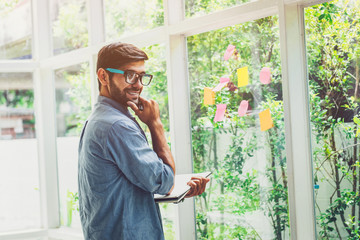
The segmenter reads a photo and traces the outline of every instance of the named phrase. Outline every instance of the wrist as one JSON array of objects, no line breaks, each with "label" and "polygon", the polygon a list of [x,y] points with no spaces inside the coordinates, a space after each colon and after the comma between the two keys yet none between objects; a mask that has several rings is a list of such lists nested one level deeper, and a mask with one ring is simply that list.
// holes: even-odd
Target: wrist
[{"label": "wrist", "polygon": [[159,129],[163,129],[163,125],[160,119],[158,120],[152,121],[148,123],[147,124],[148,128],[149,126],[150,131],[152,130]]}]

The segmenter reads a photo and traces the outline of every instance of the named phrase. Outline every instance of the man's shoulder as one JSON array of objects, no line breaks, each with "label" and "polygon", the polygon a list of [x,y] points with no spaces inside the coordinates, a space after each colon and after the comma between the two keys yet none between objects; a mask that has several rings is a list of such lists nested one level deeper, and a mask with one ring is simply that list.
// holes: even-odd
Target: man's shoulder
[{"label": "man's shoulder", "polygon": [[129,117],[125,114],[117,109],[107,105],[101,104],[95,107],[93,112],[89,118],[89,121],[93,121],[102,122],[105,124],[109,124],[112,125],[116,122],[120,121],[127,122],[125,121],[130,121]]},{"label": "man's shoulder", "polygon": [[88,120],[88,128],[94,129],[98,129],[103,132],[108,132],[115,131],[115,132],[123,130],[130,131],[140,131],[135,121],[128,116],[122,112],[114,108],[104,106],[106,107],[95,108],[92,114]]}]

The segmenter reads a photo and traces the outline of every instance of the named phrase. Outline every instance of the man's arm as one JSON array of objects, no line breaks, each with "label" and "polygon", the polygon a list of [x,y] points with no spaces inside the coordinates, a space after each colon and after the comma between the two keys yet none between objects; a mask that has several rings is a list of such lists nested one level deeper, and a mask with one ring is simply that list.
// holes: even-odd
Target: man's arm
[{"label": "man's arm", "polygon": [[[141,97],[139,99],[142,103],[144,108],[143,111],[139,110],[135,103],[129,101],[128,104],[139,118],[143,122],[148,126],[150,131],[152,140],[153,148],[154,152],[163,160],[163,162],[171,167],[175,176],[175,163],[169,147],[167,143],[164,130],[163,125],[160,118],[160,114],[158,104],[153,100],[147,100]],[[169,193],[172,191],[173,187],[172,187]]]},{"label": "man's arm", "polygon": [[[151,134],[153,146],[153,150],[155,151],[159,158],[161,158],[165,164],[169,165],[173,170],[175,176],[175,163],[169,147],[166,140],[164,130],[162,123],[160,119],[160,114],[158,104],[153,100],[147,100],[141,97],[140,97],[139,101],[141,101],[143,105],[143,109],[141,112],[138,108],[135,103],[131,102],[127,102],[128,104],[139,118],[144,123],[149,127]],[[187,184],[192,188],[186,196],[186,198],[196,196],[201,194],[205,191],[206,185],[210,179],[201,177],[193,177]],[[169,192],[170,194],[174,186],[173,186]]]}]

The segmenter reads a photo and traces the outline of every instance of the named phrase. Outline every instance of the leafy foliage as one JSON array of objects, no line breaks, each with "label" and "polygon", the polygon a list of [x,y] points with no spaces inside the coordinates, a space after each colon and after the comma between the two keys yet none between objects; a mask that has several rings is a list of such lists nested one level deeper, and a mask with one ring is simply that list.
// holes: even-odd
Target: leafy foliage
[{"label": "leafy foliage", "polygon": [[315,170],[314,175],[315,184],[319,185],[319,189],[315,190],[317,213],[317,223],[319,227],[319,234],[322,239],[332,239],[337,238],[358,239],[358,223],[360,215],[359,183],[359,152],[358,145],[359,103],[358,96],[360,57],[359,45],[360,35],[360,5],[358,1],[342,0],[344,1],[334,1],[311,7],[306,10],[306,25],[309,71],[309,78],[311,110],[312,133],[315,138],[313,153]]},{"label": "leafy foliage", "polygon": [[[262,238],[254,227],[246,223],[235,225],[229,220],[233,217],[245,218],[255,212],[261,211],[270,219],[276,239],[283,239],[288,225],[286,165],[284,150],[284,132],[279,50],[278,27],[277,17],[270,17],[189,37],[188,42],[189,67],[191,92],[191,111],[194,167],[196,171],[203,171],[211,169],[213,173],[213,182],[209,192],[197,198],[197,217],[198,239],[221,239],[225,236],[229,239],[258,239]],[[202,101],[204,87],[215,87],[219,78],[224,76],[229,77],[232,83],[222,91],[216,94],[215,103],[227,104],[225,120],[221,122],[213,122],[216,109],[215,105],[205,106]],[[252,110],[270,108],[272,114],[275,127],[263,133],[258,133],[256,114],[242,117],[237,116],[237,109],[241,100],[248,100]],[[258,170],[245,170],[246,166],[256,159],[259,152],[264,151],[270,153],[266,156],[267,166],[265,175],[271,184],[267,187],[261,179],[265,178]],[[249,86],[241,88],[233,87],[237,80],[236,69],[245,66],[250,66],[249,74],[252,81]],[[272,73],[272,84],[262,86],[258,80],[260,69],[265,66],[274,69]],[[236,46],[237,51],[229,61],[223,61],[223,54],[226,48],[230,43]],[[266,141],[263,148],[258,141]],[[224,145],[224,138],[231,142]]]}]

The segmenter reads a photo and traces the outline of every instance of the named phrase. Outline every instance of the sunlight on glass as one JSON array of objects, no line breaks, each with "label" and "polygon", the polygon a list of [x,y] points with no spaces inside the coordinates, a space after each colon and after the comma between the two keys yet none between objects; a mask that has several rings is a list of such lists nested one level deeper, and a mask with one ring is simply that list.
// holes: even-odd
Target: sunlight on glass
[{"label": "sunlight on glass", "polygon": [[195,17],[204,15],[221,10],[228,8],[246,3],[251,2],[258,1],[256,0],[204,0],[185,0],[185,13],[186,17]]},{"label": "sunlight on glass", "polygon": [[81,48],[88,46],[87,11],[86,0],[53,0],[50,10],[51,20],[52,18],[53,42],[53,51],[55,55],[66,52],[76,49]]},{"label": "sunlight on glass", "polygon": [[85,63],[54,71],[55,73],[56,97],[57,127],[57,157],[58,165],[59,185],[61,225],[74,228],[81,228],[78,205],[78,185],[77,176],[78,152],[77,154],[80,133],[83,125],[89,115],[91,110],[90,99],[90,75],[89,64]]},{"label": "sunlight on glass", "polygon": [[[288,198],[288,191],[285,148],[285,136],[282,91],[282,82],[280,60],[280,47],[277,15],[189,37],[187,41],[190,83],[193,165],[196,172],[213,171],[212,179],[206,192],[196,199],[196,217],[197,239],[289,239]],[[260,72],[265,67],[271,69],[271,82],[261,83]]]},{"label": "sunlight on glass", "polygon": [[156,27],[164,25],[164,17],[163,0],[125,0],[121,1],[115,0],[104,0],[105,8],[105,14],[106,36],[107,40],[114,40],[124,36],[152,29]]},{"label": "sunlight on glass", "polygon": [[32,59],[32,47],[31,49],[32,41],[32,27],[31,4],[31,0],[15,0],[11,1],[5,0],[0,0],[0,59]]},{"label": "sunlight on glass", "polygon": [[352,0],[338,0],[311,7],[305,8],[306,45],[308,61],[311,128],[314,183],[317,232],[319,239],[360,239],[360,202],[359,193],[360,189],[359,138],[360,120],[359,107],[360,99],[359,86],[360,76],[359,72],[360,66],[360,2]]},{"label": "sunlight on glass", "polygon": [[0,73],[0,174],[0,232],[28,229],[40,227],[40,207],[38,158],[34,110],[34,100],[33,81],[31,73]]}]

